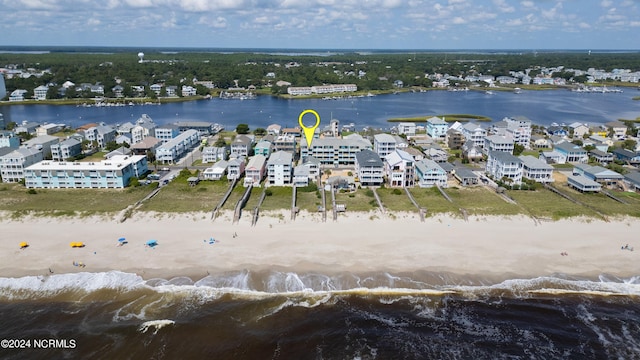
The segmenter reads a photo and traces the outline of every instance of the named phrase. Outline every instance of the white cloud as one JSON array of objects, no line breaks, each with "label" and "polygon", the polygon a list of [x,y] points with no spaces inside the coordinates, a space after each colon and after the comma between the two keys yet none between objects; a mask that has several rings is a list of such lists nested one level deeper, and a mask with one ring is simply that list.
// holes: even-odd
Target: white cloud
[{"label": "white cloud", "polygon": [[512,6],[507,3],[506,0],[493,0],[494,5],[497,7],[500,12],[507,13],[511,13],[515,12],[515,7]]},{"label": "white cloud", "polygon": [[453,17],[452,23],[457,25],[464,24],[467,22],[461,17],[455,17],[454,19]]},{"label": "white cloud", "polygon": [[601,7],[603,7],[607,8],[613,5],[613,1],[609,0],[602,0],[600,4]]},{"label": "white cloud", "polygon": [[532,1],[526,0],[528,1],[521,1],[521,5],[522,7],[530,9],[535,8],[535,3]]}]

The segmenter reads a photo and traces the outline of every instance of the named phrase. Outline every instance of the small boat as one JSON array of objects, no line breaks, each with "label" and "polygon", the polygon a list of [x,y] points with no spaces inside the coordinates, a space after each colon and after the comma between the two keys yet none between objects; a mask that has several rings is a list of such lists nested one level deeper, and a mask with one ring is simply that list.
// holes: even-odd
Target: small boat
[{"label": "small boat", "polygon": [[522,92],[521,88],[516,87],[515,89],[514,87],[514,93],[517,94],[521,94]]}]

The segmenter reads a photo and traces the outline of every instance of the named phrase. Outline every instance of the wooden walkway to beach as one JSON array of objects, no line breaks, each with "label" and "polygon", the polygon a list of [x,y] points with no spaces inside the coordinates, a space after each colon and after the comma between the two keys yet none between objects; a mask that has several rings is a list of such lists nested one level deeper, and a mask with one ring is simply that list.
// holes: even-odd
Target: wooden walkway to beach
[{"label": "wooden walkway to beach", "polygon": [[236,203],[234,210],[234,214],[233,223],[238,223],[240,219],[242,211],[242,210],[246,204],[250,196],[253,186],[254,185],[249,185],[246,189],[243,195]]},{"label": "wooden walkway to beach", "polygon": [[211,219],[214,220],[217,216],[220,209],[222,208],[229,197],[234,188],[237,183],[238,179],[236,177],[230,185],[227,191],[216,207],[212,210],[212,214]]},{"label": "wooden walkway to beach", "polygon": [[405,187],[404,189],[406,193],[410,200],[417,209],[418,209],[421,222],[425,222],[425,215],[427,210],[419,205],[411,193],[408,188]]},{"label": "wooden walkway to beach", "polygon": [[254,207],[252,217],[252,221],[251,225],[254,226],[256,225],[259,215],[259,209],[263,202],[266,196],[266,187],[264,187],[262,192],[258,201],[258,204]]}]

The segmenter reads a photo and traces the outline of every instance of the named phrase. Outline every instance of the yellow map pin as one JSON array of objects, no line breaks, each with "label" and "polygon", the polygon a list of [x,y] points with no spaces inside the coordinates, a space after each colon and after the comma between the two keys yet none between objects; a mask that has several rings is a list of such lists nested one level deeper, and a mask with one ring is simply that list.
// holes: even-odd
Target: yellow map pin
[{"label": "yellow map pin", "polygon": [[[320,115],[314,110],[308,109],[301,112],[299,116],[299,124],[303,130],[306,140],[307,140],[308,148],[310,148],[314,136],[315,130],[320,124]],[[308,127],[304,125],[303,120],[303,116],[308,113],[310,113],[314,115],[316,119],[315,125]]]}]

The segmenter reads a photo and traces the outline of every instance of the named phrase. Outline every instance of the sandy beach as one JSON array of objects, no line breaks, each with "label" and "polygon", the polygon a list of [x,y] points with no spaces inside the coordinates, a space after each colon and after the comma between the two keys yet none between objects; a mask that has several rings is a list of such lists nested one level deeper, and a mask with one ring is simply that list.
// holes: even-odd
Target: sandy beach
[{"label": "sandy beach", "polygon": [[[446,272],[462,275],[483,275],[504,279],[518,277],[527,278],[557,274],[592,276],[607,274],[623,277],[640,275],[639,248],[635,251],[621,249],[625,244],[634,247],[640,228],[640,219],[620,219],[609,222],[592,219],[576,219],[537,223],[527,217],[471,217],[467,220],[443,215],[428,218],[422,223],[414,212],[387,216],[376,213],[345,213],[335,221],[321,222],[320,215],[303,213],[293,222],[288,212],[279,213],[263,214],[255,226],[251,227],[249,214],[245,214],[238,224],[232,224],[230,212],[211,220],[210,213],[171,214],[137,213],[122,224],[115,216],[66,218],[26,217],[14,221],[7,215],[2,217],[3,240],[0,244],[0,276],[12,277],[81,271],[98,272],[113,270],[136,273],[145,278],[187,276],[197,278],[218,272],[275,268],[291,271],[317,271],[321,273],[383,271],[395,272],[418,271]],[[69,243],[79,241],[84,242],[84,248],[71,248]],[[151,238],[159,244],[153,248],[144,245]],[[27,249],[18,248],[21,241],[30,243]],[[120,237],[126,238],[126,245],[117,246]],[[81,261],[86,267],[73,266]]]}]

